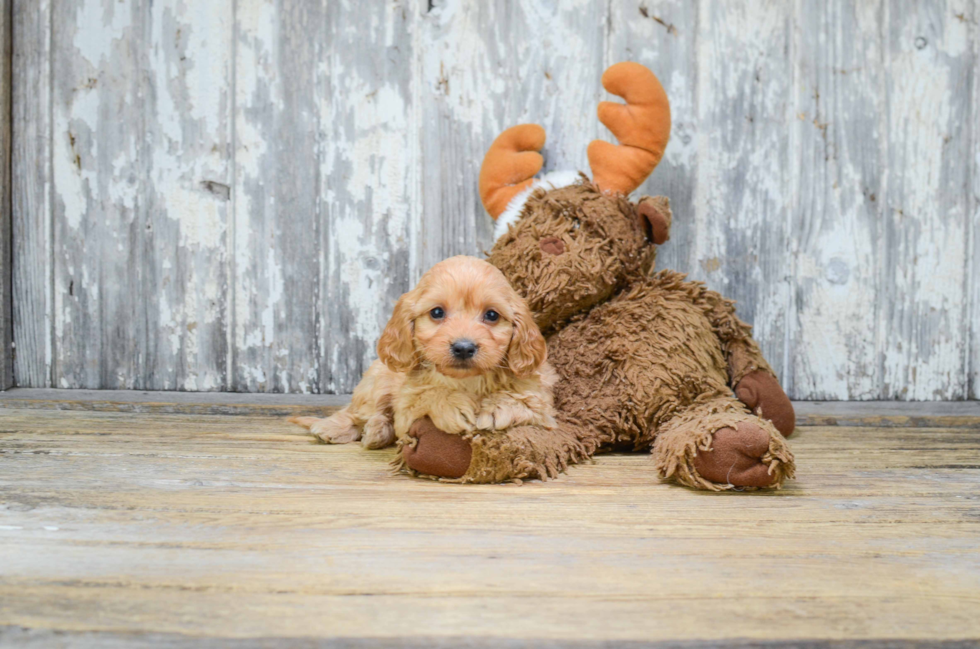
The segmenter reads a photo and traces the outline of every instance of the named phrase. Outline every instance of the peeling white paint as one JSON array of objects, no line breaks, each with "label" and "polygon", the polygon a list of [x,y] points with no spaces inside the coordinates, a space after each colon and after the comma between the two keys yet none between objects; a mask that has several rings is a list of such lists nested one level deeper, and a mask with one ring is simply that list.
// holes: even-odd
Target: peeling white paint
[{"label": "peeling white paint", "polygon": [[698,15],[705,17],[694,53],[697,83],[696,167],[693,205],[696,235],[690,243],[697,259],[718,259],[720,271],[707,275],[700,264],[690,275],[737,301],[738,315],[754,324],[754,334],[777,373],[784,375],[783,350],[788,330],[793,326],[788,317],[792,291],[792,258],[788,255],[790,210],[786,195],[792,181],[790,166],[798,163],[790,157],[788,119],[792,108],[791,59],[786,55],[787,35],[794,7],[785,3],[768,6],[764,12],[738,3],[705,2],[698,6]]},{"label": "peeling white paint", "polygon": [[980,53],[976,9],[968,0],[946,2],[751,4],[662,0],[487,3],[378,3],[239,0],[237,4],[164,0],[147,5],[103,0],[71,0],[51,17],[48,2],[22,8],[54,20],[54,56],[24,57],[17,65],[53,65],[53,76],[22,100],[40,117],[30,141],[47,142],[49,159],[31,163],[32,211],[44,216],[33,250],[15,253],[48,276],[39,282],[37,335],[18,339],[18,359],[31,359],[29,375],[65,387],[349,391],[374,354],[374,345],[395,300],[433,262],[455,253],[477,254],[492,244],[492,225],[479,203],[476,181],[482,154],[501,129],[531,121],[546,128],[545,167],[587,170],[586,147],[592,138],[613,139],[595,117],[596,103],[609,98],[598,83],[604,67],[621,59],[638,60],[654,69],[672,97],[674,132],[661,167],[641,190],[676,196],[673,237],[659,258],[735,298],[791,394],[799,398],[960,398],[980,381],[980,284],[976,254],[980,229],[980,138],[975,123],[980,84],[973,83],[973,109],[965,93]]},{"label": "peeling white paint", "polygon": [[958,35],[947,40],[945,31],[957,32],[955,14],[944,15],[942,25],[936,25],[934,14],[921,6],[886,6],[886,15],[892,26],[887,51],[889,109],[885,129],[903,136],[887,143],[888,164],[883,223],[891,234],[889,256],[893,263],[882,271],[894,287],[885,315],[878,323],[879,353],[882,359],[882,382],[885,397],[913,399],[964,398],[966,390],[964,365],[968,335],[963,329],[966,240],[963,234],[967,209],[953,179],[963,173],[962,163],[950,165],[949,157],[962,143],[951,138],[970,113],[955,90],[965,87],[972,61],[955,58],[964,51]]},{"label": "peeling white paint", "polygon": [[130,25],[132,8],[128,3],[106,2],[89,0],[76,3],[75,23],[78,27],[72,43],[78,54],[95,67],[103,65],[110,56],[114,48],[118,46],[113,36],[125,32]]},{"label": "peeling white paint", "polygon": [[880,219],[877,213],[884,199],[877,184],[877,148],[866,146],[879,135],[874,120],[882,101],[875,81],[882,73],[877,67],[877,40],[864,37],[879,30],[878,7],[869,3],[852,7],[828,5],[822,13],[796,18],[799,24],[828,19],[839,21],[828,26],[832,42],[821,32],[819,45],[811,43],[812,33],[800,31],[799,51],[793,75],[799,80],[796,114],[792,117],[801,163],[793,182],[798,213],[794,245],[800,249],[795,270],[796,330],[787,339],[794,391],[815,398],[874,399],[879,393],[875,339],[877,290],[876,233]]},{"label": "peeling white paint", "polygon": [[[92,131],[97,128],[100,102],[99,94],[90,90],[83,90],[75,95],[72,105],[59,107],[54,116],[53,179],[64,209],[65,222],[71,228],[77,230],[81,225],[99,178],[93,161],[99,156],[98,139],[91,136]],[[90,144],[87,148],[83,146],[83,135]]]},{"label": "peeling white paint", "polygon": [[215,197],[199,188],[189,189],[172,184],[162,196],[168,214],[180,223],[180,245],[189,248],[219,249],[223,247],[226,227],[224,210],[217,209],[219,204]]}]

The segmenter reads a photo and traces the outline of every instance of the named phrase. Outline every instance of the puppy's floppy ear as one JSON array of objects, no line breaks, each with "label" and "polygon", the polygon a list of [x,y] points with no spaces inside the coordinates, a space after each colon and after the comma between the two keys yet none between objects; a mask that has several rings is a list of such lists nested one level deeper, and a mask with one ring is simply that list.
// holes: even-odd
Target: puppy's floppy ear
[{"label": "puppy's floppy ear", "polygon": [[507,350],[507,363],[513,373],[518,377],[526,377],[530,375],[542,365],[546,359],[547,351],[545,340],[534,320],[533,315],[524,300],[517,297],[514,303],[515,307],[513,321],[514,329],[510,343]]},{"label": "puppy's floppy ear", "polygon": [[414,330],[413,311],[416,295],[416,291],[411,291],[402,295],[396,304],[392,315],[378,342],[377,349],[378,357],[392,372],[406,372],[415,366]]}]

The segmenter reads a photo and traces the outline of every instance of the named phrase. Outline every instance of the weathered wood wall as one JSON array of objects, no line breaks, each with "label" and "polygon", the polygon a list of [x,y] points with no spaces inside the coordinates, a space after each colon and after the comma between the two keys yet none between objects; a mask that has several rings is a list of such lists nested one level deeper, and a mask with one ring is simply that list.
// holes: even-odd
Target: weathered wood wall
[{"label": "weathered wood wall", "polygon": [[737,2],[710,0],[275,1],[193,2],[186,0],[14,0],[14,109],[13,194],[16,381],[20,386],[314,392],[350,392],[368,361],[394,301],[432,263],[453,253],[477,254],[491,246],[491,223],[479,204],[475,181],[483,152],[499,131],[519,121],[539,121],[549,132],[546,168],[586,167],[586,143],[608,135],[594,117],[604,67],[619,60],[637,60],[657,71],[673,101],[674,131],[665,161],[641,191],[670,195],[676,212],[673,239],[661,251],[661,265],[685,271],[735,299],[792,396],[803,399],[959,399],[980,397],[980,89],[980,0]]},{"label": "weathered wood wall", "polygon": [[12,331],[13,327],[12,300],[12,260],[11,179],[10,175],[12,106],[11,87],[12,43],[11,0],[0,0],[0,390],[4,390],[13,385],[13,368],[14,364]]}]

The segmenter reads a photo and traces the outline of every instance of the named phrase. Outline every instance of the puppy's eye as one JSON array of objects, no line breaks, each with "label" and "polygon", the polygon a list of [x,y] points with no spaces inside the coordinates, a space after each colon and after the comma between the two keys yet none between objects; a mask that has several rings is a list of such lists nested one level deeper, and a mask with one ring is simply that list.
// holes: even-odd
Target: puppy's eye
[{"label": "puppy's eye", "polygon": [[431,309],[429,313],[430,317],[435,320],[442,320],[445,316],[445,310],[441,307],[436,307]]},{"label": "puppy's eye", "polygon": [[499,314],[495,311],[491,309],[484,314],[484,318],[485,322],[490,323],[496,323],[499,319]]}]

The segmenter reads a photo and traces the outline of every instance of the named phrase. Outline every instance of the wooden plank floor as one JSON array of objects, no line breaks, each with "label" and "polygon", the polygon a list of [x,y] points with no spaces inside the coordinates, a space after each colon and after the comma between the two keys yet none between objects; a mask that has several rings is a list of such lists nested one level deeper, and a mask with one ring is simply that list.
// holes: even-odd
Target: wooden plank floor
[{"label": "wooden plank floor", "polygon": [[800,477],[781,492],[709,494],[658,483],[647,455],[609,455],[551,482],[496,486],[458,486],[389,475],[390,452],[315,444],[277,417],[56,410],[33,407],[0,408],[0,646],[178,646],[207,639],[205,646],[523,646],[606,646],[603,642],[713,644],[720,639],[812,644],[853,640],[959,641],[980,639],[980,405],[958,410],[955,427],[931,428],[921,418],[908,426],[808,426],[793,439]]}]

